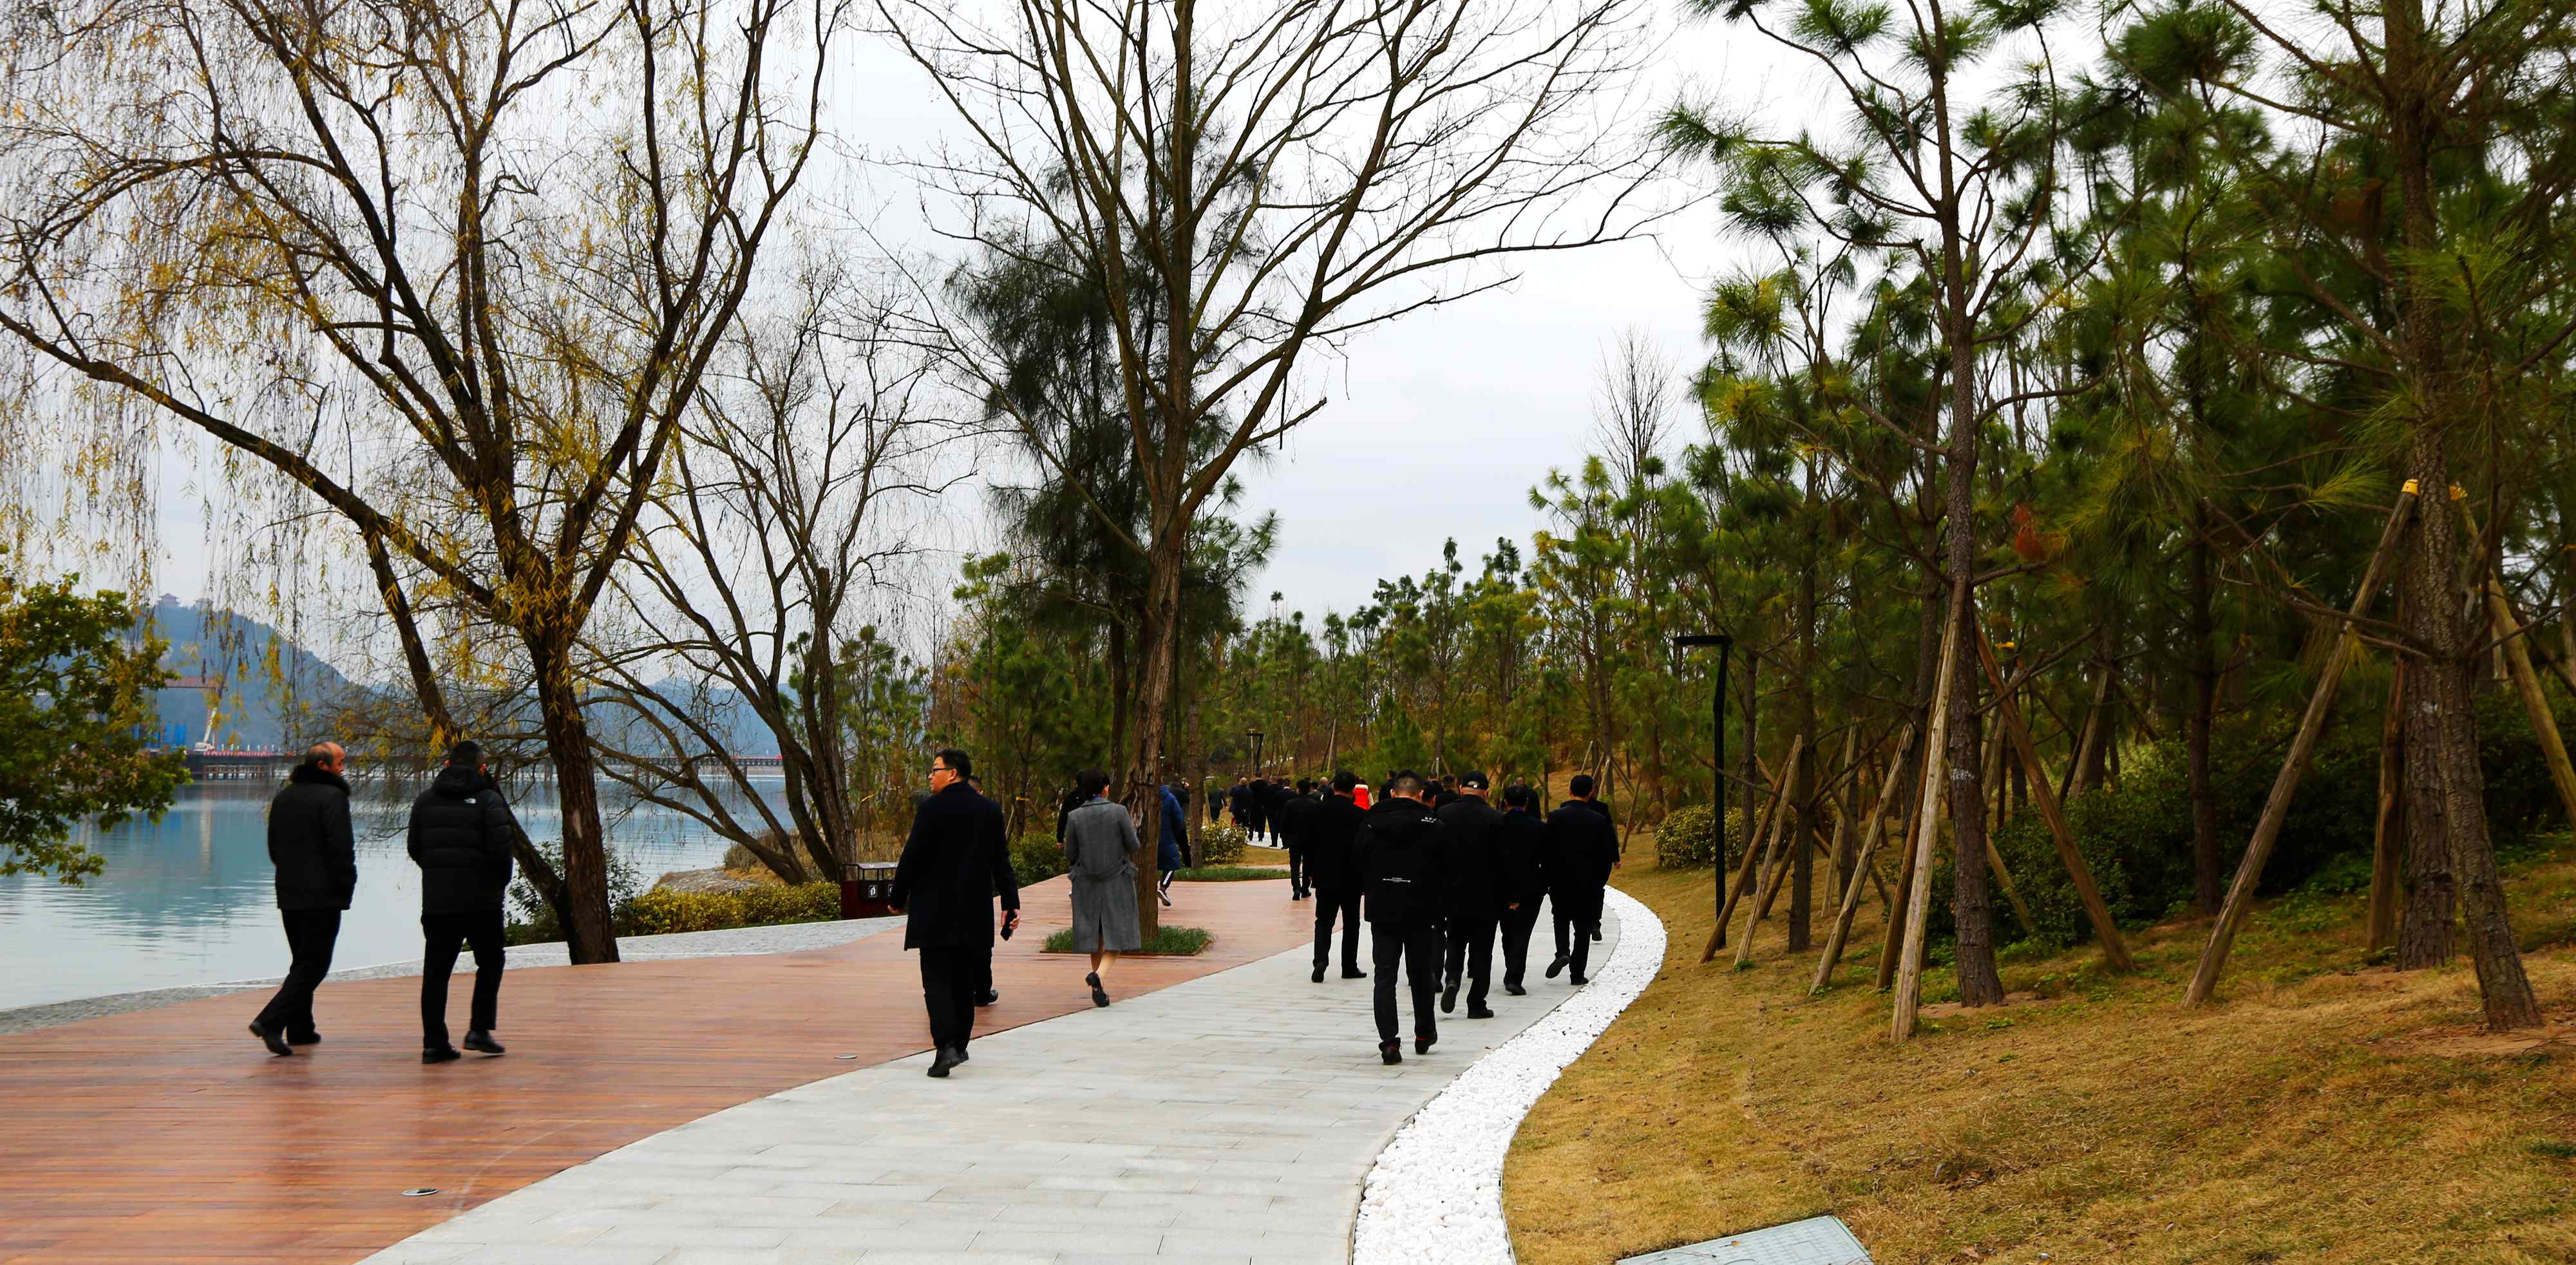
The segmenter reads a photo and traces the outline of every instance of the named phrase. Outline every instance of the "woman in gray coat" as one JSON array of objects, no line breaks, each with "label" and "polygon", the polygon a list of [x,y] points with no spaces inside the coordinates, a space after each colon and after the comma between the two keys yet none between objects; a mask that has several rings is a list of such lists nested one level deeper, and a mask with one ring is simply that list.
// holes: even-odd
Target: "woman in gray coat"
[{"label": "woman in gray coat", "polygon": [[1102,797],[1110,779],[1102,771],[1085,769],[1077,775],[1077,789],[1083,802],[1065,817],[1064,840],[1070,875],[1074,950],[1091,955],[1091,971],[1086,978],[1096,1007],[1111,1004],[1103,982],[1120,952],[1137,949],[1141,942],[1135,867],[1131,855],[1142,846],[1132,816],[1123,805]]}]

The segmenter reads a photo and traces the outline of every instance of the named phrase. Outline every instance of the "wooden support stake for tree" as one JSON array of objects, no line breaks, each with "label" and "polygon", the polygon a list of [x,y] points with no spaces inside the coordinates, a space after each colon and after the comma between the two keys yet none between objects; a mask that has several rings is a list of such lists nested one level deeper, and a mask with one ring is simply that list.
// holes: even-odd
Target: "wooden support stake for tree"
[{"label": "wooden support stake for tree", "polygon": [[[1892,988],[1896,969],[1900,958],[1906,921],[1905,895],[1912,890],[1915,854],[1912,842],[1921,815],[1927,810],[1919,801],[1908,806],[1897,851],[1898,871],[1894,894],[1890,897],[1888,914],[1883,931],[1883,942],[1872,987],[1882,992]],[[1931,753],[1926,752],[1924,757],[1928,762]],[[1922,789],[1918,775],[1918,793]],[[1938,811],[1937,802],[1930,811]]]},{"label": "wooden support stake for tree", "polygon": [[[2491,568],[2483,583],[2485,603],[2513,685],[2524,706],[2547,769],[2562,804],[2562,811],[2569,824],[2576,825],[2576,766],[2571,766],[2570,758],[2511,604]],[[2479,539],[2477,522],[2462,499],[2458,507],[2470,540]]]},{"label": "wooden support stake for tree", "polygon": [[2289,804],[2310,762],[2344,671],[2353,657],[2352,622],[2367,611],[2384,576],[2393,547],[2419,496],[2415,482],[2409,479],[2402,488],[2347,614],[2326,631],[2332,640],[2324,670],[2271,791],[2186,994],[2185,1005],[2203,1005],[2211,999],[2234,940],[2250,912],[2254,890],[2285,821]]},{"label": "wooden support stake for tree", "polygon": [[[1700,960],[1703,964],[1711,961],[1718,949],[1725,947],[1727,930],[1734,909],[1753,881],[1762,852],[1761,841],[1769,834],[1785,800],[1787,779],[1774,779],[1772,790],[1759,826],[1746,837],[1744,858]],[[1790,755],[1791,767],[1803,746],[1803,736],[1793,737]],[[1721,857],[1726,824],[1721,820],[1716,823]]]},{"label": "wooden support stake for tree", "polygon": [[2369,945],[2373,951],[2395,946],[2399,911],[2402,900],[2403,834],[2402,804],[2403,748],[2402,712],[2407,667],[2401,659],[2395,665],[2384,719],[2378,765],[2379,784],[2368,917]]},{"label": "wooden support stake for tree", "polygon": [[1848,938],[1866,882],[1878,878],[1872,863],[1877,846],[1885,833],[1886,799],[1896,788],[1895,772],[1901,769],[1912,739],[1912,726],[1910,721],[1897,746],[1894,763],[1889,776],[1881,780],[1878,801],[1873,804],[1852,872],[1810,988],[1811,995],[1820,994],[1827,986]]},{"label": "wooden support stake for tree", "polygon": [[1897,1041],[1909,1040],[1915,1031],[1925,950],[1934,844],[1938,833],[1938,807],[1945,766],[1946,735],[1951,719],[1949,707],[1965,612],[1954,603],[1945,630],[1935,688],[1936,703],[1925,736],[1922,788],[1917,799],[1906,898],[1907,919],[1900,966],[1896,972],[1890,1034]]},{"label": "wooden support stake for tree", "polygon": [[1985,849],[1990,867],[2026,934],[2036,933],[2037,927],[2028,907],[2018,893],[2016,885],[2007,866],[1992,841],[1989,831]]},{"label": "wooden support stake for tree", "polygon": [[[1792,861],[1785,838],[1787,826],[1792,811],[1784,801],[1781,811],[1770,817],[1766,840],[1759,854],[1764,858],[1757,910],[1749,917],[1745,937],[1749,945],[1753,927],[1767,911],[1771,898],[1776,892],[1778,877]],[[1740,966],[1745,960],[1749,950],[1740,948],[1737,961]],[[1784,780],[1781,784],[1785,790],[1788,783]],[[1793,752],[1797,747],[1797,742],[1793,740]]]},{"label": "wooden support stake for tree", "polygon": [[2003,684],[1993,651],[1980,630],[1980,662],[1998,694],[1997,712],[2008,739],[2029,772],[2033,798],[2049,827],[2057,852],[2101,945],[2108,965],[2116,972],[2128,972],[2137,968],[2081,853],[2055,794],[2046,785],[2046,776],[2030,734],[2011,699],[2002,696]]}]

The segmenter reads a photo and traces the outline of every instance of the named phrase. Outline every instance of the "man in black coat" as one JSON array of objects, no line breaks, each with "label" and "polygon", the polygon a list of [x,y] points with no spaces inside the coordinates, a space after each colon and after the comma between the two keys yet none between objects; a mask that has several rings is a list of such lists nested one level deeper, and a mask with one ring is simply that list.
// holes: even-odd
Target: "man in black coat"
[{"label": "man in black coat", "polygon": [[344,750],[336,743],[323,742],[312,745],[272,801],[267,826],[267,848],[275,870],[274,891],[291,954],[291,965],[278,991],[248,1026],[274,1056],[292,1056],[292,1045],[319,1041],[312,1006],[314,992],[329,970],[342,913],[350,907],[357,875]]},{"label": "man in black coat", "polygon": [[1315,814],[1321,806],[1311,795],[1313,788],[1313,779],[1300,779],[1292,789],[1283,783],[1275,799],[1271,817],[1281,844],[1289,852],[1289,872],[1292,900],[1303,899],[1311,895],[1311,879],[1309,854]]},{"label": "man in black coat", "polygon": [[476,969],[465,1048],[490,1055],[505,1053],[491,1034],[497,1026],[497,998],[504,970],[503,897],[512,875],[512,818],[503,796],[485,768],[482,749],[473,741],[456,742],[431,786],[415,799],[408,822],[406,850],[421,870],[424,967],[420,996],[424,1063],[441,1063],[462,1057],[450,1043],[445,1018],[451,974],[461,946],[471,943]]},{"label": "man in black coat", "polygon": [[992,898],[1001,894],[1004,936],[1017,926],[1020,902],[1005,838],[1005,820],[998,806],[970,788],[971,757],[963,750],[945,749],[934,756],[931,772],[932,795],[918,808],[892,883],[889,903],[907,914],[905,948],[918,950],[925,1005],[936,1052],[927,1074],[942,1079],[967,1058],[976,995],[989,975],[994,939]]},{"label": "man in black coat", "polygon": [[1336,917],[1341,921],[1342,979],[1367,978],[1367,973],[1357,968],[1364,882],[1354,851],[1355,838],[1368,813],[1357,806],[1353,794],[1359,780],[1345,769],[1333,777],[1330,795],[1317,805],[1308,829],[1306,870],[1317,893],[1312,981],[1321,984],[1328,966]]},{"label": "man in black coat", "polygon": [[1493,826],[1493,848],[1501,864],[1503,908],[1498,920],[1504,966],[1504,991],[1515,996],[1525,995],[1524,979],[1529,943],[1547,889],[1546,868],[1547,836],[1543,821],[1535,812],[1535,794],[1529,785],[1517,782],[1505,788],[1503,817]]},{"label": "man in black coat", "polygon": [[1604,887],[1618,863],[1616,834],[1606,812],[1588,803],[1595,788],[1590,775],[1576,775],[1570,782],[1571,797],[1546,818],[1547,864],[1551,901],[1557,912],[1558,955],[1545,972],[1552,979],[1570,965],[1573,985],[1587,984],[1586,968],[1590,943],[1599,937]]},{"label": "man in black coat", "polygon": [[1227,795],[1228,812],[1232,824],[1249,835],[1253,833],[1254,811],[1252,805],[1252,790],[1249,778],[1239,774],[1236,782]]},{"label": "man in black coat", "polygon": [[1441,1011],[1453,1012],[1462,982],[1468,985],[1469,1019],[1494,1018],[1486,1003],[1491,980],[1494,940],[1504,902],[1504,868],[1494,837],[1504,815],[1488,803],[1489,780],[1480,772],[1470,771],[1457,777],[1457,799],[1434,810],[1448,836],[1450,875]]},{"label": "man in black coat", "polygon": [[1363,874],[1366,915],[1372,936],[1375,1016],[1382,1062],[1393,1065],[1402,1061],[1395,990],[1396,974],[1401,968],[1413,1002],[1416,1054],[1426,1054],[1437,1039],[1436,1016],[1432,1008],[1439,976],[1444,912],[1449,901],[1450,855],[1445,827],[1424,802],[1424,780],[1407,772],[1394,779],[1389,799],[1371,808],[1353,843]]}]

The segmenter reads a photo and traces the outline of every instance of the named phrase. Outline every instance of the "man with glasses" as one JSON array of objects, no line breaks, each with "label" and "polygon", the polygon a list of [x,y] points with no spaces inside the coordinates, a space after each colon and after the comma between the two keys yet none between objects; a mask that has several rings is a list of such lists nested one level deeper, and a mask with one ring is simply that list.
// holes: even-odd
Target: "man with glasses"
[{"label": "man with glasses", "polygon": [[890,903],[907,914],[905,948],[918,951],[926,1010],[936,1053],[927,1075],[941,1079],[966,1060],[977,995],[988,981],[994,940],[991,898],[1000,893],[1005,936],[1017,925],[1020,901],[1009,861],[1002,810],[970,787],[972,759],[965,750],[945,749],[935,754],[930,771],[931,794],[919,805],[892,884]]},{"label": "man with glasses", "polygon": [[357,875],[345,753],[338,743],[313,743],[272,802],[267,823],[267,848],[275,869],[275,896],[290,949],[291,965],[277,993],[248,1026],[273,1056],[292,1056],[294,1046],[319,1042],[312,1005],[315,989],[328,973],[343,912],[350,908]]}]

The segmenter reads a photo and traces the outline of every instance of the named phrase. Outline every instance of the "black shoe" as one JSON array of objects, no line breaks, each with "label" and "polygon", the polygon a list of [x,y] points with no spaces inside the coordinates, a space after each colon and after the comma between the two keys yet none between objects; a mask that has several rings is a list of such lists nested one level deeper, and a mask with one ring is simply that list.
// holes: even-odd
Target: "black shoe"
[{"label": "black shoe", "polygon": [[273,1056],[292,1056],[293,1050],[279,1030],[255,1019],[247,1025],[250,1033],[259,1039]]},{"label": "black shoe", "polygon": [[998,1002],[999,994],[997,990],[987,989],[981,995],[975,1004],[980,1007],[985,1006],[990,1006]]},{"label": "black shoe", "polygon": [[946,1078],[954,1067],[962,1061],[956,1054],[946,1047],[938,1047],[935,1052],[934,1058],[927,1071],[927,1075],[933,1078]]},{"label": "black shoe", "polygon": [[1472,1005],[1467,1013],[1467,1019],[1491,1019],[1496,1017],[1495,1012],[1483,1005]]},{"label": "black shoe", "polygon": [[954,1048],[954,1063],[961,1064],[970,1061],[971,1056],[967,1046],[961,1044]]},{"label": "black shoe", "polygon": [[1514,996],[1525,996],[1528,992],[1520,983],[1507,980],[1504,985],[1504,991],[1508,994]]},{"label": "black shoe", "polygon": [[1086,974],[1086,983],[1090,986],[1091,996],[1095,1007],[1107,1007],[1111,1001],[1096,972]]},{"label": "black shoe", "polygon": [[1348,980],[1368,978],[1368,973],[1346,968],[1342,972],[1340,978]]},{"label": "black shoe", "polygon": [[1597,929],[1591,932],[1590,939],[1595,942],[1600,942],[1603,938],[1603,933]]},{"label": "black shoe", "polygon": [[488,1055],[501,1055],[505,1053],[505,1048],[492,1038],[488,1031],[470,1031],[462,1043],[465,1049]]},{"label": "black shoe", "polygon": [[290,1046],[300,1046],[317,1044],[321,1042],[322,1038],[318,1031],[309,1030],[302,1032],[289,1032],[286,1039]]},{"label": "black shoe", "polygon": [[1440,1008],[1443,1013],[1450,1013],[1454,1012],[1460,985],[1458,981],[1452,980],[1445,984],[1441,1000]]},{"label": "black shoe", "polygon": [[423,1064],[437,1064],[461,1059],[463,1054],[451,1047],[425,1048],[420,1058]]},{"label": "black shoe", "polygon": [[1323,982],[1325,977],[1325,967],[1317,964],[1313,969],[1311,975],[1312,982],[1319,984]]},{"label": "black shoe", "polygon": [[1402,1063],[1401,1043],[1397,1041],[1382,1041],[1379,1046],[1382,1063],[1388,1065],[1394,1065]]},{"label": "black shoe", "polygon": [[1550,978],[1556,978],[1569,964],[1569,959],[1565,956],[1561,955],[1554,958],[1545,970],[1545,977]]},{"label": "black shoe", "polygon": [[1427,1055],[1428,1051],[1436,1042],[1436,1037],[1419,1037],[1415,1038],[1415,1051],[1417,1055]]},{"label": "black shoe", "polygon": [[1157,892],[1158,898],[1163,906],[1169,907],[1173,903],[1169,895],[1167,890],[1158,888]]},{"label": "black shoe", "polygon": [[1571,977],[1570,983],[1574,986],[1580,987],[1588,984],[1588,979],[1584,976],[1580,974],[1576,974]]}]

